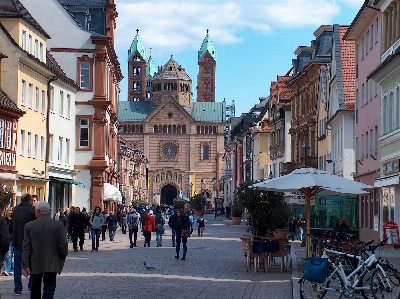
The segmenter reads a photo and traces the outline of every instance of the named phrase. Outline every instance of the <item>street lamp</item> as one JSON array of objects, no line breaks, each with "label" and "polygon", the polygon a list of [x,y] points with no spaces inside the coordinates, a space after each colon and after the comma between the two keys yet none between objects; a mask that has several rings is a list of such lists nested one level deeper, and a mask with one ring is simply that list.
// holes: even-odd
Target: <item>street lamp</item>
[{"label": "street lamp", "polygon": [[306,168],[307,166],[307,149],[311,147],[309,146],[308,142],[308,139],[306,134],[304,137],[303,145],[302,143],[302,148],[304,148],[304,154],[305,152],[304,160],[304,164]]},{"label": "street lamp", "polygon": [[203,215],[203,200],[204,196],[203,191],[203,185],[204,183],[202,178],[201,181],[201,212]]},{"label": "street lamp", "polygon": [[149,188],[149,176],[150,162],[149,164],[147,157],[146,159],[145,165],[146,169],[146,201],[148,200]]}]

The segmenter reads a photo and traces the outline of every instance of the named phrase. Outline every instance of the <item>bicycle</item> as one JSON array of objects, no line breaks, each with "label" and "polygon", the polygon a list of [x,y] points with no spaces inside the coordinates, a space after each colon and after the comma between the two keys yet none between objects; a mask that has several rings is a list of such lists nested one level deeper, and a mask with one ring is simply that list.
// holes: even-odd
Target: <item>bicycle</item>
[{"label": "bicycle", "polygon": [[[324,283],[315,283],[304,278],[300,279],[300,296],[302,299],[309,298],[331,298],[333,299],[345,297],[350,298],[357,294],[361,294],[363,298],[368,298],[371,294],[374,298],[378,298],[376,294],[389,293],[393,291],[392,285],[381,265],[373,252],[364,262],[361,257],[329,249],[325,246],[322,256],[329,256],[328,275]],[[354,258],[358,259],[358,266],[347,275],[342,265],[342,258]],[[386,240],[373,247],[375,248],[384,244]]]}]

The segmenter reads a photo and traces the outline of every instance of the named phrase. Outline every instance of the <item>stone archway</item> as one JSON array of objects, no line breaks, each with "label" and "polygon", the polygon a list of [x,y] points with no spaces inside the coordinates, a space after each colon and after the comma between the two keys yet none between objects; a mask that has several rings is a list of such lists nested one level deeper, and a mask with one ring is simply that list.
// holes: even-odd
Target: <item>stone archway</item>
[{"label": "stone archway", "polygon": [[170,205],[173,203],[173,199],[178,197],[177,190],[177,189],[174,185],[170,184],[168,184],[163,187],[162,186],[161,193],[160,204],[165,204]]}]

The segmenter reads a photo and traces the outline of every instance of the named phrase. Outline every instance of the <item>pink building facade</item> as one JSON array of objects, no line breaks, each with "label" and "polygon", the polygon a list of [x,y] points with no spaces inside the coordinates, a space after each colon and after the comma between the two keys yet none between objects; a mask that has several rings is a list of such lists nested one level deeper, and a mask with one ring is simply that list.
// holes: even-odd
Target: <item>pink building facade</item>
[{"label": "pink building facade", "polygon": [[[380,144],[379,140],[380,132],[380,94],[379,85],[371,79],[367,79],[368,75],[379,66],[381,53],[381,19],[382,13],[369,7],[372,1],[366,0],[344,36],[344,40],[354,40],[356,45],[356,70],[355,95],[356,99],[355,108],[354,148],[355,162],[355,167],[354,180],[363,182],[364,184],[374,185],[374,179],[379,178],[380,156]],[[359,215],[360,239],[378,239],[381,228],[379,216],[380,196],[380,190],[376,189],[366,196],[359,196]]]}]

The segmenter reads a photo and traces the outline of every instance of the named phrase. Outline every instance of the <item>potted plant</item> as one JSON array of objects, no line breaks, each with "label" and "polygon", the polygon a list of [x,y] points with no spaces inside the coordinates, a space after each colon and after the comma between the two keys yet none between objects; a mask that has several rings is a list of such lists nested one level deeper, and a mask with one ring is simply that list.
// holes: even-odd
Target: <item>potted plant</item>
[{"label": "potted plant", "polygon": [[239,225],[241,224],[242,214],[243,211],[241,206],[240,205],[239,201],[236,200],[230,203],[232,219],[232,225]]},{"label": "potted plant", "polygon": [[190,198],[190,203],[191,207],[195,210],[196,216],[200,216],[203,213],[207,203],[205,198],[200,194],[196,194],[196,195]]}]

